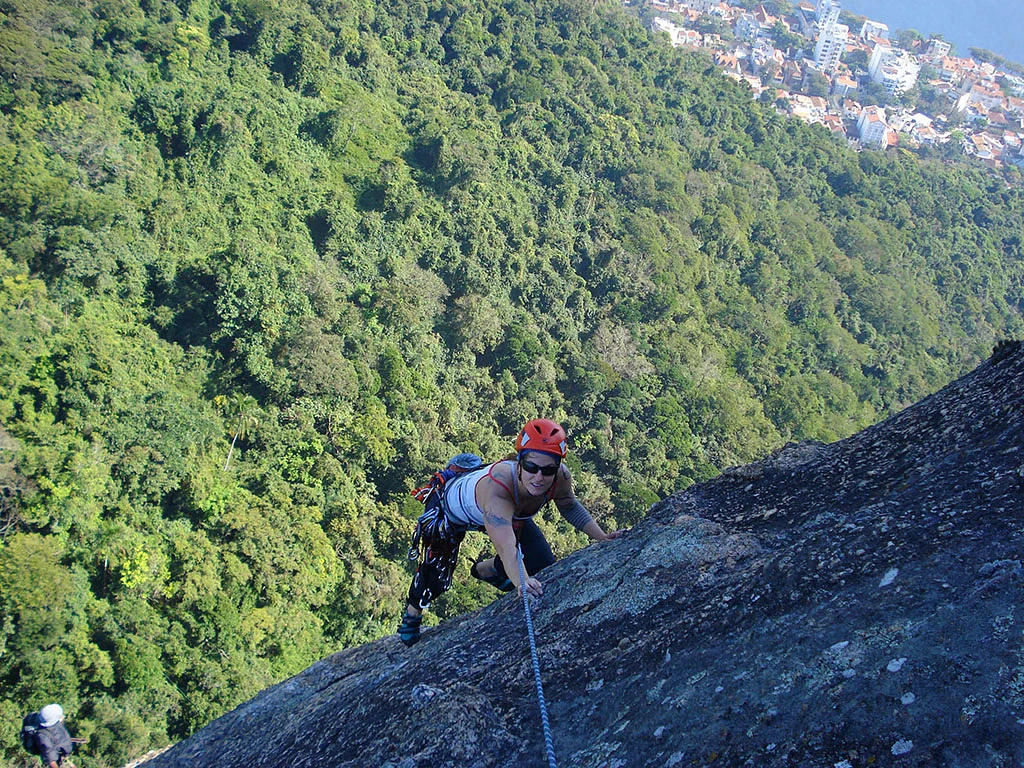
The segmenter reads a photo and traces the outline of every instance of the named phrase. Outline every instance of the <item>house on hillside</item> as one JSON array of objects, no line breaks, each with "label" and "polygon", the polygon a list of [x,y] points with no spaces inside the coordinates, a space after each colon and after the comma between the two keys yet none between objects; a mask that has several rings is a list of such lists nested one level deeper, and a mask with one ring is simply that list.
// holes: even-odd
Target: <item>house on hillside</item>
[{"label": "house on hillside", "polygon": [[1010,74],[1005,72],[1000,75],[999,80],[1005,89],[1012,95],[1016,97],[1024,97],[1024,77]]},{"label": "house on hillside", "polygon": [[712,33],[702,34],[701,45],[703,48],[717,50],[725,48],[721,37],[719,34]]},{"label": "house on hillside", "polygon": [[700,45],[702,37],[700,32],[686,27],[681,27],[665,19],[655,17],[650,24],[653,32],[664,32],[669,35],[671,46],[676,47],[687,46],[696,47]]},{"label": "house on hillside", "polygon": [[1003,144],[996,139],[984,133],[976,133],[965,137],[963,144],[964,153],[977,159],[992,167],[998,167],[1001,163],[1001,159],[1003,152]]},{"label": "house on hillside", "polygon": [[745,40],[751,42],[757,39],[761,34],[762,30],[760,24],[754,15],[748,12],[743,12],[737,18],[733,30],[735,37],[740,40]]},{"label": "house on hillside", "polygon": [[937,70],[942,81],[954,85],[959,85],[963,80],[964,74],[960,66],[960,60],[956,58],[947,56],[937,60],[933,65]]},{"label": "house on hillside", "polygon": [[863,147],[875,149],[885,149],[888,145],[888,127],[884,108],[874,105],[863,108],[858,118],[857,125],[859,141]]},{"label": "house on hillside", "polygon": [[956,88],[951,84],[943,80],[931,80],[927,83],[936,93],[944,96],[952,105],[959,98],[959,94]]},{"label": "house on hillside", "polygon": [[1004,146],[1005,148],[1003,158],[1005,162],[1018,166],[1024,167],[1024,130],[1013,134],[1012,138],[1004,139]]},{"label": "house on hillside", "polygon": [[789,111],[791,115],[800,119],[809,124],[825,123],[828,109],[827,101],[823,98],[794,93],[789,96]]},{"label": "house on hillside", "polygon": [[911,131],[911,136],[918,144],[930,146],[934,146],[942,142],[946,139],[946,134],[943,134],[936,130],[932,124],[926,125],[918,125]]},{"label": "house on hillside", "polygon": [[696,48],[701,46],[703,42],[703,36],[698,30],[690,28],[684,28],[678,36],[678,45]]},{"label": "house on hillside", "polygon": [[742,70],[738,56],[734,53],[729,51],[716,51],[714,55],[714,63],[725,72],[735,75],[739,75]]},{"label": "house on hillside", "polygon": [[843,100],[841,105],[843,118],[852,123],[856,123],[858,120],[863,108],[861,104],[854,100],[848,98]]},{"label": "house on hillside", "polygon": [[997,83],[993,81],[983,81],[975,83],[970,89],[969,93],[971,97],[971,103],[980,103],[990,110],[1001,107],[1004,99],[1004,93]]},{"label": "house on hillside", "polygon": [[1001,133],[1009,128],[1011,124],[1007,117],[1000,110],[991,110],[988,115],[988,125],[990,129],[994,129],[1000,133]]},{"label": "house on hillside", "polygon": [[919,112],[913,114],[903,113],[897,118],[888,120],[891,129],[895,129],[901,134],[909,137],[914,144],[934,146],[943,139],[943,135],[934,128],[933,119],[929,116]]},{"label": "house on hillside", "polygon": [[979,124],[987,121],[989,110],[979,103],[973,101],[970,93],[965,93],[958,99],[954,108],[962,117],[965,122],[972,124]]},{"label": "house on hillside", "polygon": [[848,73],[840,73],[833,78],[831,86],[831,94],[840,98],[846,98],[853,92],[858,91],[858,82]]},{"label": "house on hillside", "polygon": [[829,113],[824,116],[821,122],[835,135],[838,137],[846,137],[846,130],[845,125],[841,117],[837,115]]},{"label": "house on hillside", "polygon": [[681,13],[682,19],[684,23],[691,27],[695,27],[699,22],[703,14],[702,12],[692,8],[684,8]]},{"label": "house on hillside", "polygon": [[804,78],[804,68],[800,62],[793,60],[787,60],[784,64],[781,73],[782,84],[789,88],[798,88]]},{"label": "house on hillside", "polygon": [[785,63],[785,55],[779,50],[767,43],[762,43],[757,45],[752,49],[750,59],[750,65],[753,72],[759,74],[767,67],[773,72],[773,77],[777,79]]},{"label": "house on hillside", "polygon": [[707,11],[708,15],[719,17],[731,28],[736,18],[742,10],[734,8],[726,2],[721,2],[714,5]]}]

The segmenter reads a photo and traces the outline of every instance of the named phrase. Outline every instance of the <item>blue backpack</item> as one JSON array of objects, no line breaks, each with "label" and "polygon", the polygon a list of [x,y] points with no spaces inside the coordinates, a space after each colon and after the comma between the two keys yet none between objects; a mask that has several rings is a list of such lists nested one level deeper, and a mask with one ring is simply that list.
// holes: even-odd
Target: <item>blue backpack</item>
[{"label": "blue backpack", "polygon": [[39,755],[41,751],[38,742],[37,736],[41,726],[40,712],[32,712],[24,717],[20,735],[21,744],[30,754]]}]

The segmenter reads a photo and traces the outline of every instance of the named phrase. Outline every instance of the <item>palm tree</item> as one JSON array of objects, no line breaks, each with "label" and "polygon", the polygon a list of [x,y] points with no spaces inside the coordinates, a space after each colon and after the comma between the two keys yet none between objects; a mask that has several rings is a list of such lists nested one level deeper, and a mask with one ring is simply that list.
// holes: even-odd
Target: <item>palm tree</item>
[{"label": "palm tree", "polygon": [[237,441],[240,438],[244,440],[251,430],[260,424],[258,420],[251,412],[257,408],[257,402],[251,395],[236,393],[230,397],[219,395],[214,399],[214,404],[218,409],[226,414],[229,421],[229,433],[232,438],[224,469],[227,470]]}]

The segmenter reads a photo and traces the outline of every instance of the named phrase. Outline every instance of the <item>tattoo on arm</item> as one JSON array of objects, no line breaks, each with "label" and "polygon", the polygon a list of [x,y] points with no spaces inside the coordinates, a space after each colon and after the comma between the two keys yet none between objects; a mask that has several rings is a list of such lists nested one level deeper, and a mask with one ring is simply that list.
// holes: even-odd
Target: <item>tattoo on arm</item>
[{"label": "tattoo on arm", "polygon": [[512,527],[512,521],[490,512],[485,512],[484,517],[485,523],[493,526],[506,527]]}]

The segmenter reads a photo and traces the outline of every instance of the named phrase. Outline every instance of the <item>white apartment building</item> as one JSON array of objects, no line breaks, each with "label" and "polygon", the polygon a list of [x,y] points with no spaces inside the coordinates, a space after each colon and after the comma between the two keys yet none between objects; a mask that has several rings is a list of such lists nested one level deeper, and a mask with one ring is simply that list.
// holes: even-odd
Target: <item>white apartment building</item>
[{"label": "white apartment building", "polygon": [[841,56],[845,52],[849,34],[848,26],[838,23],[839,14],[841,9],[839,5],[828,0],[823,0],[819,11],[825,14],[819,17],[819,30],[814,53],[814,60],[823,72],[833,72],[837,69]]},{"label": "white apartment building", "polygon": [[748,12],[742,12],[737,19],[733,28],[735,36],[741,40],[752,41],[756,40],[761,33],[761,26],[760,22],[755,15]]},{"label": "white apartment building", "polygon": [[916,82],[921,66],[912,55],[905,51],[882,45],[877,45],[873,50],[868,65],[869,74],[873,82],[880,83],[892,96],[898,96],[910,89]]},{"label": "white apartment building", "polygon": [[1007,73],[1003,73],[1001,77],[1001,82],[1008,90],[1013,95],[1019,97],[1024,97],[1024,77],[1017,76]]},{"label": "white apartment building", "polygon": [[841,4],[836,0],[815,0],[814,5],[814,16],[820,21],[824,21],[827,17],[832,16],[834,21],[838,19],[841,9]]},{"label": "white apartment building", "polygon": [[657,17],[652,20],[651,27],[654,32],[666,32],[669,36],[672,47],[688,46],[695,47],[700,45],[701,41],[701,34],[696,30],[681,27],[667,20]]},{"label": "white apartment building", "polygon": [[857,122],[858,133],[861,145],[868,148],[879,149],[885,149],[888,144],[888,129],[884,107],[876,106],[868,106],[862,110]]},{"label": "white apartment building", "polygon": [[848,26],[841,24],[834,24],[827,33],[820,36],[815,47],[815,60],[824,72],[834,72],[838,67],[841,57],[845,52],[849,34]]},{"label": "white apartment building", "polygon": [[927,52],[928,56],[941,58],[948,56],[952,48],[951,44],[943,40],[937,38],[933,38],[928,41]]},{"label": "white apartment building", "polygon": [[887,25],[883,23],[870,20],[865,20],[860,31],[859,35],[862,40],[867,40],[872,37],[887,39],[889,38],[889,29]]}]

